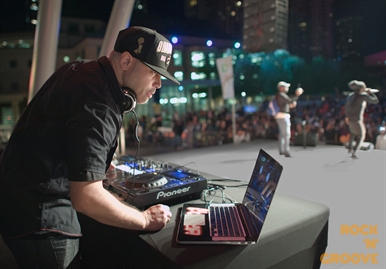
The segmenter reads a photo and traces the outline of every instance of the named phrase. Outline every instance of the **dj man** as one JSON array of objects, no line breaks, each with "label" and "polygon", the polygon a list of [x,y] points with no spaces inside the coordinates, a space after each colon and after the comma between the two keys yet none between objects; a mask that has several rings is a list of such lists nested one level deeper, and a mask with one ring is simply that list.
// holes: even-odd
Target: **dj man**
[{"label": "dj man", "polygon": [[[130,27],[119,32],[114,48],[109,57],[102,57],[95,61],[79,61],[64,65],[49,78],[23,112],[0,159],[0,233],[21,268],[79,268],[82,261],[84,267],[118,268],[112,263],[114,258],[121,266],[125,266],[122,256],[133,265],[141,250],[138,245],[133,246],[135,237],[130,235],[130,231],[156,231],[165,227],[172,216],[169,207],[159,204],[142,211],[123,204],[104,188],[102,183],[117,146],[118,134],[122,126],[123,114],[134,109],[136,103],[143,104],[147,102],[161,85],[161,75],[178,84],[177,80],[167,71],[172,56],[172,45],[166,38],[153,30],[142,27]],[[109,247],[104,236],[126,244],[121,254],[112,249],[113,258],[108,256]],[[112,229],[103,235],[103,228]]]}]

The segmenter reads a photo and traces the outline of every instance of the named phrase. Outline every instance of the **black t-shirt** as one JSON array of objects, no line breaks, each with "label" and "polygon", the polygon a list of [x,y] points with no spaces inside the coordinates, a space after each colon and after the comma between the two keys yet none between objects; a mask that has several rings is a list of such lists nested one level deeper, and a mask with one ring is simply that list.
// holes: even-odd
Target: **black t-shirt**
[{"label": "black t-shirt", "polygon": [[285,113],[289,113],[290,111],[290,106],[288,106],[299,98],[297,97],[290,98],[285,92],[278,92],[276,95],[276,100],[281,112]]},{"label": "black t-shirt", "polygon": [[12,237],[47,231],[56,232],[80,237],[81,230],[74,210],[71,205],[69,189],[69,181],[82,181],[103,180],[107,169],[117,146],[117,140],[122,123],[122,114],[118,104],[124,100],[124,96],[120,88],[114,72],[107,58],[103,57],[96,61],[80,61],[65,65],[56,71],[41,88],[23,112],[15,127],[8,144],[0,161],[0,233],[4,236]]}]

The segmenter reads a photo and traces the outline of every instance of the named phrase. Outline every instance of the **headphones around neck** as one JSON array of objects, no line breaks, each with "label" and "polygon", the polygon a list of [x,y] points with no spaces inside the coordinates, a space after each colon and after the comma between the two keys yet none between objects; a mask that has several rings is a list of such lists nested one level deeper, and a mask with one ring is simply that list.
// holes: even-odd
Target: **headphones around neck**
[{"label": "headphones around neck", "polygon": [[121,89],[124,95],[124,98],[125,100],[119,104],[120,109],[123,114],[129,113],[135,109],[136,105],[136,96],[135,92],[131,89],[127,87],[122,87]]}]

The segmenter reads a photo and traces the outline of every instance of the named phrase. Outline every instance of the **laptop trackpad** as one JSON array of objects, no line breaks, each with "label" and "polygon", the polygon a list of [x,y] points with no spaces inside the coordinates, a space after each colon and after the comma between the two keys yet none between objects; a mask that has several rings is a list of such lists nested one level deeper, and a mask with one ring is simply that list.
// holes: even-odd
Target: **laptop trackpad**
[{"label": "laptop trackpad", "polygon": [[184,225],[193,225],[204,226],[205,224],[205,215],[203,214],[185,214],[184,217]]}]

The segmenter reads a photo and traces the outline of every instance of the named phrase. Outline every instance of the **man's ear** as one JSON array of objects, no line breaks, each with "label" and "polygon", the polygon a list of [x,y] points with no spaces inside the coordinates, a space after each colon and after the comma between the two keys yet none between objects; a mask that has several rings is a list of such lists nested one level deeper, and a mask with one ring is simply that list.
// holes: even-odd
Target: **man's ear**
[{"label": "man's ear", "polygon": [[126,51],[121,54],[120,63],[122,70],[124,71],[128,70],[130,65],[133,61],[132,56],[129,52]]}]

